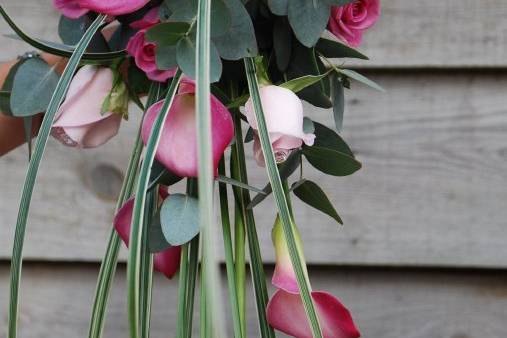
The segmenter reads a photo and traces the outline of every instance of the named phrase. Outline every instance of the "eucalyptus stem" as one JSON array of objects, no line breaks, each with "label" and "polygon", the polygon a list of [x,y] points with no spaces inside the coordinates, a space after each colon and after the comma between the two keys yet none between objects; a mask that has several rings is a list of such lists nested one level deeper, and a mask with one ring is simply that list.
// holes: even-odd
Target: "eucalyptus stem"
[{"label": "eucalyptus stem", "polygon": [[321,338],[323,337],[320,325],[310,292],[311,288],[308,280],[306,276],[301,255],[297,247],[291,216],[287,201],[271,144],[260,97],[254,60],[246,57],[245,62],[246,73],[251,97],[258,126],[258,131],[269,177],[278,209],[283,228],[283,232],[286,240],[293,268],[296,275],[301,298],[312,332],[314,338]]},{"label": "eucalyptus stem", "polygon": [[[107,303],[116,269],[121,241],[119,236],[113,226],[110,235],[106,250],[99,273],[90,323],[88,338],[100,338],[103,332],[104,322]],[[134,187],[134,183],[137,175],[143,144],[140,133],[141,133],[142,121],[139,126],[133,149],[129,160],[124,179],[115,210],[115,214],[131,195]],[[155,102],[158,97],[160,89],[160,84],[153,83],[150,87],[146,107],[148,107]]]},{"label": "eucalyptus stem", "polygon": [[[268,323],[266,315],[266,309],[268,301],[268,295],[266,283],[266,279],[254,217],[253,210],[247,208],[251,201],[249,192],[241,188],[238,192],[238,204],[239,208],[238,212],[240,216],[244,221],[247,235],[250,260],[250,265],[255,295],[260,332],[262,338],[271,338],[275,337],[273,329]],[[238,173],[238,180],[243,183],[248,184],[248,179],[245,158],[243,139],[241,125],[241,120],[239,114],[233,114],[234,127],[235,131],[235,143],[232,156],[233,170]]]},{"label": "eucalyptus stem", "polygon": [[[17,331],[19,296],[19,291],[22,268],[22,260],[24,241],[29,210],[33,191],[38,171],[49,136],[56,113],[66,94],[72,78],[86,49],[94,35],[101,25],[105,18],[105,15],[98,15],[84,34],[78,43],[74,52],[71,56],[52,96],[41,125],[38,136],[32,156],[30,160],[23,188],[17,220],[11,261],[10,282],[10,296],[8,318],[8,329],[7,338],[17,338]],[[4,14],[3,8],[0,6],[1,13]]]},{"label": "eucalyptus stem", "polygon": [[[244,268],[244,261],[242,266],[235,262],[232,243],[228,201],[227,191],[227,187],[225,183],[219,183],[220,206],[224,246],[229,296],[233,320],[234,338],[246,338],[241,319],[240,305],[238,297],[238,291],[237,278],[235,281],[236,272],[238,268],[240,269]],[[226,175],[224,158],[222,158],[219,164],[219,175]],[[244,289],[244,284],[242,286]]]},{"label": "eucalyptus stem", "polygon": [[138,338],[140,334],[139,330],[140,310],[140,290],[142,237],[142,231],[144,216],[144,209],[146,201],[146,194],[148,187],[150,174],[156,151],[161,136],[162,130],[177,90],[181,77],[182,72],[178,69],[172,81],[163,105],[153,125],[146,147],[146,154],[140,170],[135,197],[130,235],[130,240],[129,257],[127,269],[128,291],[128,315],[130,327],[130,338]]}]

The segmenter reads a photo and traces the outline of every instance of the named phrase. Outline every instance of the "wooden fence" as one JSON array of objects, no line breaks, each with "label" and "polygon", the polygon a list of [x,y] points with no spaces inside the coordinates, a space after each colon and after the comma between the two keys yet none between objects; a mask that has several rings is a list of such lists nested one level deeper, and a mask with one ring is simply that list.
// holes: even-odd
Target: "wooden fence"
[{"label": "wooden fence", "polygon": [[[349,62],[382,85],[387,93],[375,92],[356,83],[348,93],[344,135],[365,167],[353,177],[328,178],[305,166],[308,178],[322,182],[345,222],[344,228],[309,207],[298,204],[296,218],[303,236],[314,288],[327,290],[339,296],[350,309],[365,338],[506,338],[507,329],[507,138],[507,2],[500,0],[448,0],[425,2],[410,0],[384,0],[382,21],[367,34],[362,50],[373,59],[368,64]],[[81,151],[65,148],[52,139],[43,163],[30,214],[25,253],[26,261],[22,290],[21,337],[85,337],[99,263],[110,229],[115,194],[118,189],[139,114],[132,112],[130,121],[123,124],[121,135],[98,150]],[[27,162],[27,149],[19,149],[0,159],[0,335],[6,323],[9,263],[16,213]],[[24,30],[36,36],[55,40],[57,19],[50,0],[4,0],[3,5]],[[170,337],[174,331],[176,284],[158,276],[154,308],[153,337]],[[121,265],[113,292],[105,337],[125,337],[127,333],[125,302],[125,268]],[[263,255],[268,262],[274,261],[270,230],[275,215],[273,199],[267,199],[257,214]],[[21,42],[1,36],[0,60],[11,59],[31,48]],[[331,125],[331,112],[308,107],[307,113]],[[267,178],[261,168],[251,171],[253,185],[262,186]],[[2,21],[0,34],[12,33]],[[258,332],[252,323],[249,336],[256,337]]]}]

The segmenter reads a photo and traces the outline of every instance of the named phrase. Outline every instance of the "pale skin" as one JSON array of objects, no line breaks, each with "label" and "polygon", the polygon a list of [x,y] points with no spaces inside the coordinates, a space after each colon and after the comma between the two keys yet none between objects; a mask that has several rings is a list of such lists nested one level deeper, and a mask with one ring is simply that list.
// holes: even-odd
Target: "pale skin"
[{"label": "pale skin", "polygon": [[[25,142],[23,119],[6,115],[0,112],[0,157],[12,150],[21,145]],[[61,73],[65,65],[65,60],[57,56],[46,54],[42,54],[42,58],[51,65],[56,67],[57,72]],[[0,87],[2,86],[8,74],[10,69],[17,61],[5,62],[7,63],[0,64]],[[42,121],[42,114],[35,116],[32,123],[32,132],[35,137]]]}]

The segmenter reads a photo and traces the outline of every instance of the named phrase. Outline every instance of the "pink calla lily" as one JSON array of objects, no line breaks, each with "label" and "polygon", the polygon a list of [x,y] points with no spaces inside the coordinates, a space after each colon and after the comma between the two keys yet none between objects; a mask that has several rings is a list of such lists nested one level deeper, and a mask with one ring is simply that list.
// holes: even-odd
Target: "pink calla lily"
[{"label": "pink calla lily", "polygon": [[53,3],[56,8],[61,11],[64,16],[71,18],[77,18],[85,14],[90,11],[113,16],[127,14],[135,11],[141,8],[149,2],[149,0],[71,0],[53,0]]},{"label": "pink calla lily", "polygon": [[[181,247],[177,246],[173,246],[165,250],[154,255],[154,269],[164,274],[167,278],[171,278],[175,275],[179,268],[180,263]],[[114,221],[114,226],[120,237],[126,244],[128,247],[134,202],[134,198],[131,198],[122,206],[115,216]],[[163,199],[163,194],[160,195]]]},{"label": "pink calla lily", "polygon": [[[290,293],[283,290],[278,290],[269,302],[267,308],[267,315],[268,321],[272,327],[288,335],[298,338],[313,338],[312,332],[308,322],[302,301],[299,294]],[[360,337],[360,333],[354,323],[350,313],[339,300],[329,293],[320,291],[313,291],[311,294],[319,320],[324,338],[356,338]]]},{"label": "pink calla lily", "polygon": [[[272,284],[278,288],[290,293],[299,294],[299,289],[295,273],[293,269],[287,244],[284,235],[281,221],[277,215],[277,217],[272,232],[272,240],[275,248],[276,264],[272,279]],[[295,225],[293,228],[296,238],[296,243],[302,258],[302,244],[299,232]],[[308,274],[305,267],[305,274],[308,275]]]},{"label": "pink calla lily", "polygon": [[[182,177],[197,177],[197,156],[197,145],[195,99],[195,85],[192,81],[184,79],[171,107],[163,128],[160,143],[156,153],[156,159],[175,174]],[[216,176],[218,164],[225,150],[230,143],[234,135],[234,129],[232,119],[228,110],[218,99],[212,96],[211,100],[212,134],[212,141],[214,172]],[[159,101],[149,108],[144,119],[142,129],[142,138],[146,144],[154,122],[163,105],[164,101]]]},{"label": "pink calla lily", "polygon": [[104,101],[111,91],[113,86],[113,72],[108,68],[101,68],[94,66],[84,65],[76,74],[71,83],[65,100],[57,113],[51,134],[65,145],[86,148],[96,147],[105,143],[111,138],[116,135],[119,129],[122,116],[111,112],[102,113],[103,105]]},{"label": "pink calla lily", "polygon": [[[271,85],[260,88],[260,95],[267,126],[274,153],[278,162],[285,161],[293,149],[299,148],[304,143],[310,146],[314,144],[315,135],[304,133],[303,128],[303,106],[301,101],[293,91],[282,87]],[[245,113],[249,124],[256,132],[258,128],[251,98],[245,103]],[[264,166],[264,159],[261,148],[259,138],[255,134],[254,143],[254,157],[259,165]]]}]

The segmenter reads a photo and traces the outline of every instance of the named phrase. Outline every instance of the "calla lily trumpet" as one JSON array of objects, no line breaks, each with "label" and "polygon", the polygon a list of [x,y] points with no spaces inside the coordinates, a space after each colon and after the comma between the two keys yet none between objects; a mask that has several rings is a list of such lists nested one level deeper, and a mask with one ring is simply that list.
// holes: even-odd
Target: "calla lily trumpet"
[{"label": "calla lily trumpet", "polygon": [[72,0],[53,0],[54,6],[59,10],[67,17],[75,19],[91,11],[98,13],[110,15],[112,16],[121,15],[133,12],[141,8],[149,2],[149,0]]},{"label": "calla lily trumpet", "polygon": [[[304,307],[300,295],[287,292],[283,290],[278,290],[269,302],[267,308],[267,317],[270,324],[274,328],[284,333],[297,338],[313,338],[311,329],[308,323]],[[321,327],[324,338],[356,338],[360,337],[360,333],[354,323],[351,314],[337,298],[327,292],[317,291],[312,291],[311,296],[314,303]]]},{"label": "calla lily trumpet", "polygon": [[[154,269],[164,274],[167,278],[171,278],[175,275],[179,268],[180,263],[181,247],[179,246],[174,246],[154,255]],[[117,213],[114,219],[113,224],[121,239],[128,245],[129,241],[134,203],[134,198],[131,198],[123,205]],[[163,199],[164,195],[160,194],[160,195]]]},{"label": "calla lily trumpet", "polygon": [[[120,99],[127,95],[125,88],[123,93],[112,93],[113,89],[114,75],[112,70],[108,68],[101,68],[89,65],[85,65],[78,71],[70,84],[67,96],[57,113],[52,129],[52,135],[65,145],[86,148],[98,147],[116,135],[119,129],[123,111],[127,109],[128,99]],[[122,107],[113,107],[110,103],[119,103]],[[106,100],[109,104],[104,108]],[[103,112],[106,107],[107,111]]]},{"label": "calla lily trumpet", "polygon": [[[260,95],[268,131],[277,162],[282,162],[286,160],[294,148],[295,149],[301,147],[303,143],[310,146],[314,144],[315,135],[304,133],[303,128],[303,106],[301,101],[294,92],[285,88],[273,85],[270,85],[260,88]],[[248,122],[255,132],[258,128],[253,107],[253,103],[251,98],[245,103],[245,111]],[[255,133],[254,142],[254,156],[257,162],[260,166],[264,166],[264,159],[259,139]]]},{"label": "calla lily trumpet", "polygon": [[[181,177],[197,177],[198,173],[197,137],[196,124],[195,95],[195,85],[192,81],[184,79],[181,84],[178,93],[175,97],[164,125],[159,145],[156,154],[156,159],[175,174]],[[218,164],[225,150],[230,143],[234,135],[234,127],[230,113],[224,105],[212,95],[211,100],[212,134],[213,168],[216,176]],[[159,101],[149,108],[143,121],[142,134],[143,142],[147,142],[154,122],[163,105],[164,101]]]}]

